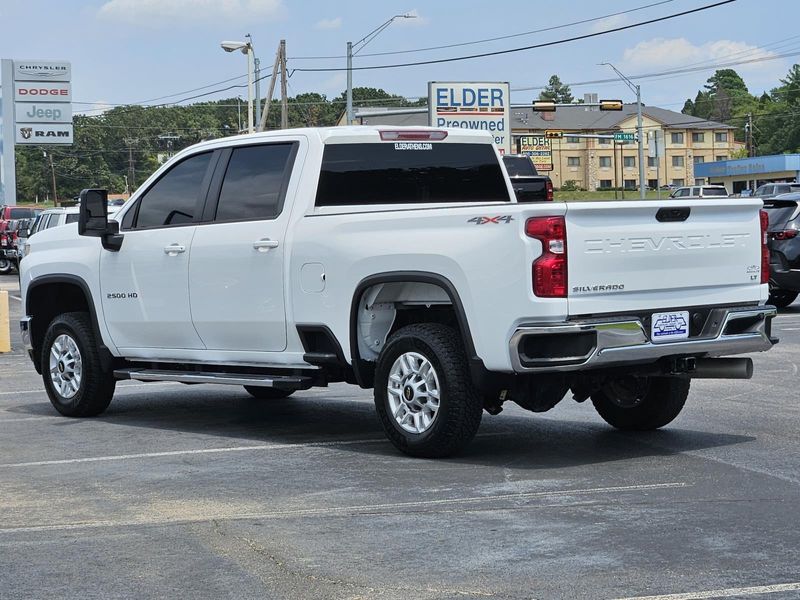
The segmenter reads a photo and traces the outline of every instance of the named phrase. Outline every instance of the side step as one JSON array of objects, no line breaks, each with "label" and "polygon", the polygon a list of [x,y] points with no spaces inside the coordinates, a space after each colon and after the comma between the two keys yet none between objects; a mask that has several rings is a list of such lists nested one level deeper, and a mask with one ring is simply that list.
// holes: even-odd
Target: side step
[{"label": "side step", "polygon": [[114,377],[120,380],[129,379],[148,382],[153,381],[170,381],[191,384],[203,384],[207,383],[233,385],[244,385],[258,387],[266,387],[297,390],[311,388],[314,381],[309,377],[289,375],[273,375],[234,373],[187,371],[127,368],[114,370]]}]

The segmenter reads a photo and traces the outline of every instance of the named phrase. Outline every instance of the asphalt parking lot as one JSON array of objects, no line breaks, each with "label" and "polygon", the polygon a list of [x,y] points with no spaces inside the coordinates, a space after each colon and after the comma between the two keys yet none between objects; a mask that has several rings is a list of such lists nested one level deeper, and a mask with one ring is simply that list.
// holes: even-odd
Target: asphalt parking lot
[{"label": "asphalt parking lot", "polygon": [[499,417],[485,416],[478,437],[463,456],[439,461],[414,460],[398,454],[383,437],[368,392],[344,385],[300,393],[283,401],[257,401],[238,388],[122,382],[110,409],[100,418],[78,421],[56,416],[37,375],[20,347],[16,328],[20,307],[15,275],[0,278],[0,289],[10,290],[13,353],[0,356],[0,598],[503,598],[657,598],[661,600],[730,597],[763,597],[775,600],[800,598],[800,397],[797,392],[800,357],[800,303],[781,312],[775,329],[782,343],[769,353],[755,356],[756,374],[751,382],[696,381],[683,414],[667,429],[649,434],[622,434],[607,427],[589,405],[566,400],[548,414],[535,415],[509,405]]}]

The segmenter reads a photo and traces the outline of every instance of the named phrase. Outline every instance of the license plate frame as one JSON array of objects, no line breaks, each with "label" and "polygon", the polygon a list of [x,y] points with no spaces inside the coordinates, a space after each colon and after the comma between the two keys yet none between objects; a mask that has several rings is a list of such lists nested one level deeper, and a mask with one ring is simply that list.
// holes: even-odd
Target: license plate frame
[{"label": "license plate frame", "polygon": [[690,323],[689,318],[689,311],[665,311],[651,314],[650,338],[652,342],[657,344],[688,339]]}]

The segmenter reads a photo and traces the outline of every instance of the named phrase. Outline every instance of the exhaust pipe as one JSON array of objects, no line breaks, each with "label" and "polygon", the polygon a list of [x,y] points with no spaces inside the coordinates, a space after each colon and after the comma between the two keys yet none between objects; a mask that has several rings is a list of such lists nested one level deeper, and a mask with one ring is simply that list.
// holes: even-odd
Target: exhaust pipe
[{"label": "exhaust pipe", "polygon": [[689,370],[688,374],[691,378],[706,379],[751,379],[753,374],[753,363],[751,358],[699,358],[695,360],[694,369]]}]

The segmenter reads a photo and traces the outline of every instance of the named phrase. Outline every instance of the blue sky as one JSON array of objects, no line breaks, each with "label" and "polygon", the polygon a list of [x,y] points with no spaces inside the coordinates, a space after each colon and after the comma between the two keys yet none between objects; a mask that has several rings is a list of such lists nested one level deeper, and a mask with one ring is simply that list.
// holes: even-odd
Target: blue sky
[{"label": "blue sky", "polygon": [[[357,41],[394,14],[412,13],[418,18],[397,20],[362,51],[353,64],[360,66],[441,58],[525,46],[627,25],[709,4],[715,0],[670,0],[649,8],[575,26],[460,47],[386,56],[362,55],[430,47],[523,33],[653,4],[659,0],[540,2],[509,0],[502,2],[455,1],[275,0],[0,0],[0,58],[66,59],[73,63],[73,95],[76,113],[107,104],[133,103],[193,89],[247,73],[244,55],[223,53],[219,41],[241,39],[250,32],[263,67],[269,71],[279,39],[286,38],[290,70],[306,67],[345,67],[345,58],[302,60],[308,56],[342,56],[347,40]],[[512,89],[540,86],[555,72],[566,82],[582,82],[612,77],[610,69],[596,63],[611,62],[627,74],[659,73],[665,70],[800,52],[800,34],[795,27],[800,18],[800,3],[795,0],[739,0],[727,5],[680,18],[558,46],[460,62],[354,73],[354,85],[379,87],[411,98],[426,94],[428,81],[510,81]],[[679,111],[685,99],[697,91],[714,69],[682,75],[641,80],[644,102]],[[774,86],[800,56],[735,66],[754,93]],[[345,72],[294,72],[289,81],[289,95],[312,90],[336,97],[345,88]],[[617,82],[572,87],[576,97],[588,91],[632,101],[632,94]],[[524,89],[511,94],[515,103],[528,103],[538,92]],[[212,95],[208,99],[246,94],[244,87]],[[174,100],[209,90],[202,90],[166,99]],[[245,78],[208,89],[243,82]]]}]

